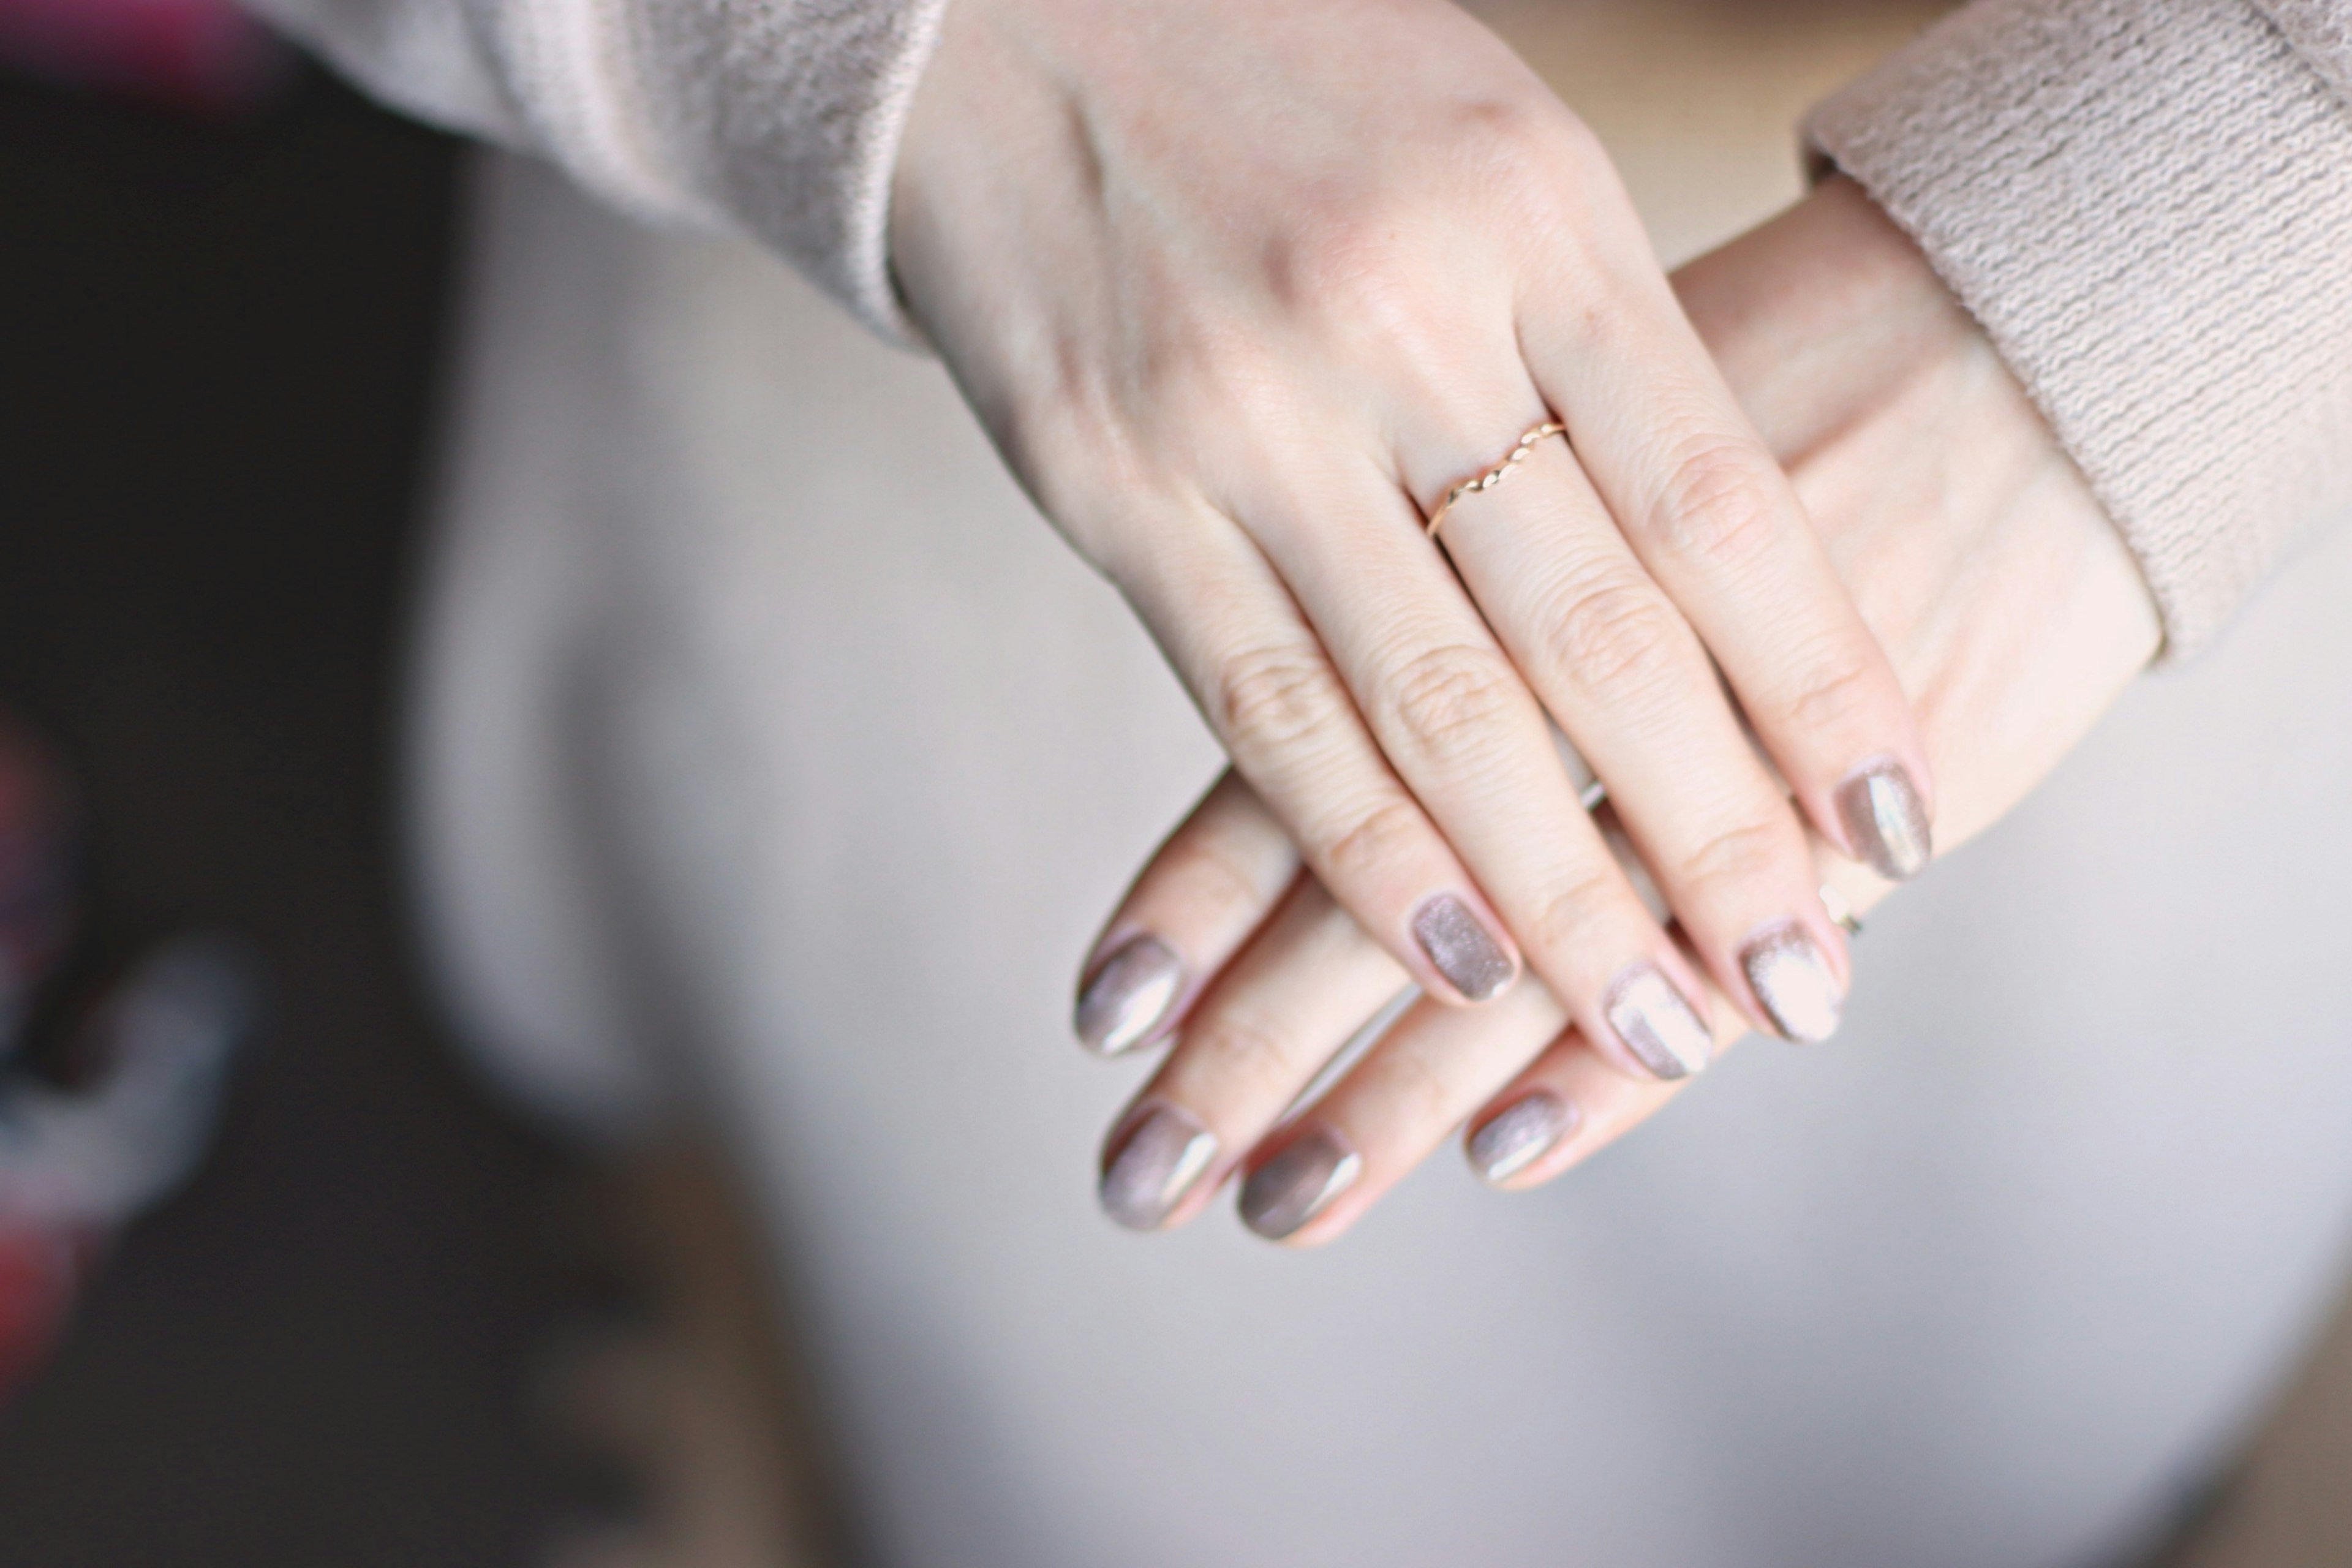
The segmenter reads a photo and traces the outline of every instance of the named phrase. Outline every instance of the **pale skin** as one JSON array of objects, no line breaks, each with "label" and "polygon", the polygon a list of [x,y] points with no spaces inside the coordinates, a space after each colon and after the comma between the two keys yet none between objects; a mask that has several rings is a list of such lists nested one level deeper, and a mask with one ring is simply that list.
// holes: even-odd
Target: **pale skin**
[{"label": "pale skin", "polygon": [[[1643,1070],[1608,1020],[1629,976],[1655,973],[1717,1030],[1775,1025],[1743,965],[1769,933],[1807,942],[1842,995],[1849,956],[1820,898],[1807,832],[1862,854],[1838,800],[1865,771],[1895,769],[1932,806],[1931,757],[1901,686],[1787,479],[1678,304],[1595,139],[1499,40],[1445,0],[956,0],[912,110],[893,192],[892,258],[907,302],[1043,511],[1130,600],[1195,698],[1262,812],[1385,964],[1452,1008],[1510,995],[1522,967],[1622,1068]],[[1590,761],[1675,915],[1674,933],[1646,908],[1556,758],[1548,715]],[[1551,418],[1570,435],[1539,442],[1506,484],[1457,506],[1435,546],[1423,521],[1450,489],[1502,458],[1522,431]],[[1224,941],[1193,936],[1166,994],[1195,995],[1249,926]],[[1091,1027],[1097,1049],[1148,1044],[1174,1024],[1173,1011]]]},{"label": "pale skin", "polygon": [[[1675,280],[1685,308],[1746,410],[1789,472],[1844,583],[1903,679],[1939,783],[1937,835],[1948,847],[1981,831],[2031,792],[2154,657],[2161,637],[2154,605],[2118,535],[1994,351],[1906,238],[1850,183],[1834,179],[1789,213],[1683,270]],[[1299,1137],[1326,1131],[1360,1156],[1360,1173],[1285,1239],[1294,1246],[1329,1242],[1465,1122],[1470,1135],[1534,1093],[1574,1110],[1569,1130],[1496,1184],[1523,1189],[1555,1178],[1662,1109],[1683,1087],[1644,1079],[1591,1044],[1580,1017],[1537,984],[1476,1013],[1420,1004],[1339,1081],[1303,1108],[1294,1103],[1340,1045],[1410,978],[1321,887],[1266,804],[1229,774],[1151,860],[1107,929],[1155,931],[1211,982],[1183,1013],[1175,1045],[1113,1132],[1109,1149],[1153,1106],[1180,1105],[1217,1138],[1217,1152],[1164,1217],[1171,1226],[1194,1216],[1228,1176],[1257,1169]],[[1811,871],[1865,910],[1891,887],[1816,834]],[[1716,1009],[1717,1039],[1727,1045],[1742,1031],[1734,1010]]]}]

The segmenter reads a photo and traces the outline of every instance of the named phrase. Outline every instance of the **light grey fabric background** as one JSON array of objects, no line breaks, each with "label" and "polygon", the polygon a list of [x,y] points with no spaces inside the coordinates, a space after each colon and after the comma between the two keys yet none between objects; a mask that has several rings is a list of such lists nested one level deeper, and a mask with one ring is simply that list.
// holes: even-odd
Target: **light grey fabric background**
[{"label": "light grey fabric background", "polygon": [[[1173,1238],[1125,1236],[1092,1212],[1093,1143],[1138,1069],[1087,1062],[1066,1038],[1067,988],[1090,929],[1142,849],[1215,771],[1216,753],[1128,613],[1028,511],[935,366],[886,350],[749,247],[635,231],[534,166],[497,161],[480,184],[472,338],[419,667],[415,773],[420,862],[439,965],[495,1072],[543,1104],[620,1123],[659,1095],[689,1095],[725,1120],[805,1310],[861,1513],[885,1562],[918,1565],[1594,1563],[1618,1568],[2019,1568],[2096,1563],[2151,1531],[2230,1445],[2326,1306],[2352,1205],[2352,1054],[2330,980],[2351,938],[2352,835],[2352,541],[2315,546],[2202,663],[2143,684],[2039,797],[1885,909],[1864,941],[1849,1028],[1830,1048],[1745,1047],[1641,1137],[1541,1194],[1503,1200],[1440,1161],[1338,1248],[1301,1258],[1264,1247],[1220,1215]],[[1794,155],[1769,98],[1682,138],[1685,167],[1779,136],[1771,179],[1727,183],[1716,219],[1741,218],[1794,187]],[[1674,208],[1671,155],[1628,156],[1654,217]],[[1605,135],[1649,133],[1592,110]]]}]

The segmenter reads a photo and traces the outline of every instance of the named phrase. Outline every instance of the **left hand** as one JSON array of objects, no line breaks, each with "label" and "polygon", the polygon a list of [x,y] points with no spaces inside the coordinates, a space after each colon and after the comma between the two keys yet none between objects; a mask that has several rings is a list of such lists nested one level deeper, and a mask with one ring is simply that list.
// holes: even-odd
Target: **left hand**
[{"label": "left hand", "polygon": [[[1789,470],[1865,618],[1890,656],[1918,712],[1939,788],[1938,840],[1966,840],[2021,799],[2088,730],[2158,647],[2157,614],[2135,563],[2026,396],[1913,245],[1852,184],[1840,180],[1677,277],[1682,300],[1747,409]],[[1403,986],[1409,977],[1335,905],[1246,784],[1228,774],[1161,848],[1112,919],[1113,928],[1155,931],[1181,950],[1226,957],[1156,1074],[1115,1128],[1106,1151],[1102,1199],[1114,1219],[1140,1229],[1184,1223],[1234,1171],[1246,1170],[1241,1212],[1259,1234],[1301,1245],[1334,1238],[1465,1120],[1473,1163],[1492,1184],[1518,1189],[1550,1179],[1655,1112],[1681,1086],[1634,1078],[1589,1045],[1551,994],[1533,984],[1473,1014],[1420,1002],[1325,1094],[1285,1119],[1334,1053]],[[1891,887],[1815,837],[1812,852],[1822,880],[1864,909]],[[1716,1005],[1721,1044],[1738,1034],[1738,1012]]]}]

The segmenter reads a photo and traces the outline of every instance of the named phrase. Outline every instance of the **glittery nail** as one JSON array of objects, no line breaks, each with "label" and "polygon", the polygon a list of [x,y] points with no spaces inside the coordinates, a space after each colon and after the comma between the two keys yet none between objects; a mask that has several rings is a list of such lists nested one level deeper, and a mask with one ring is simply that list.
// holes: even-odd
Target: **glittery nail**
[{"label": "glittery nail", "polygon": [[1575,1108],[1551,1091],[1537,1089],[1517,1100],[1479,1127],[1468,1142],[1467,1152],[1474,1167],[1486,1184],[1499,1185],[1551,1151],[1575,1126],[1579,1120]]},{"label": "glittery nail", "polygon": [[1240,1215],[1250,1229],[1267,1239],[1285,1239],[1305,1226],[1357,1181],[1362,1172],[1362,1160],[1335,1131],[1318,1128],[1297,1139],[1251,1175],[1244,1184],[1239,1201]]},{"label": "glittery nail", "polygon": [[1501,994],[1516,977],[1516,967],[1500,942],[1484,927],[1462,900],[1451,895],[1441,895],[1426,900],[1413,914],[1411,926],[1416,941],[1440,974],[1464,997],[1480,1003]]},{"label": "glittery nail", "polygon": [[1906,770],[1897,763],[1882,763],[1869,767],[1847,780],[1836,792],[1837,809],[1850,842],[1864,860],[1886,879],[1900,881],[1916,875],[1932,858],[1931,829],[1923,801]]},{"label": "glittery nail", "polygon": [[1184,976],[1181,960],[1165,942],[1148,933],[1130,938],[1103,960],[1084,985],[1076,1010],[1075,1026],[1081,1042],[1089,1049],[1103,1056],[1117,1056],[1147,1040],[1164,1020],[1178,998]]},{"label": "glittery nail", "polygon": [[1157,1229],[1181,1203],[1213,1161],[1220,1143],[1214,1135],[1191,1112],[1172,1104],[1156,1104],[1144,1115],[1131,1121],[1107,1154],[1098,1188],[1098,1199],[1105,1212],[1121,1226],[1137,1230]]},{"label": "glittery nail", "polygon": [[1819,1043],[1833,1035],[1841,1019],[1843,999],[1824,955],[1805,929],[1792,921],[1773,927],[1749,943],[1740,959],[1750,985],[1779,1032],[1785,1037],[1802,1043]]},{"label": "glittery nail", "polygon": [[1671,1082],[1703,1071],[1711,1060],[1714,1046],[1710,1029],[1679,990],[1656,965],[1643,962],[1623,972],[1610,992],[1603,1009],[1608,1024],[1641,1064],[1657,1079]]}]

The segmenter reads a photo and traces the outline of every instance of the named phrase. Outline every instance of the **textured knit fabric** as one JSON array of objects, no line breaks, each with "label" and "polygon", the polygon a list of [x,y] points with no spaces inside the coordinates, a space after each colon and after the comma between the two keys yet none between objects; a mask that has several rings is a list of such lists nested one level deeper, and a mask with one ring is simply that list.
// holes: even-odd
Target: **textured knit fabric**
[{"label": "textured knit fabric", "polygon": [[1818,110],[1808,130],[1813,145],[1860,181],[1918,241],[2032,392],[2135,550],[2164,613],[2170,655],[2189,652],[2215,634],[2299,534],[2352,513],[2352,0],[2270,0],[2269,16],[2242,0],[1983,0],[1952,17]]},{"label": "textured knit fabric", "polygon": [[871,327],[901,342],[912,338],[891,284],[886,251],[889,186],[900,131],[947,0],[252,0],[253,5],[383,98],[428,121],[551,158],[596,193],[645,217],[744,231],[778,250]]},{"label": "textured knit fabric", "polygon": [[[2135,548],[2165,615],[2170,653],[2187,652],[2217,632],[2297,534],[2352,510],[2352,0],[1979,0],[1820,110],[1811,136],[1915,234],[2035,396]],[[886,336],[912,337],[888,278],[887,227],[891,166],[943,0],[260,0],[257,3],[385,96],[429,118],[551,156],[593,189],[643,215],[737,227],[771,244]]]}]

